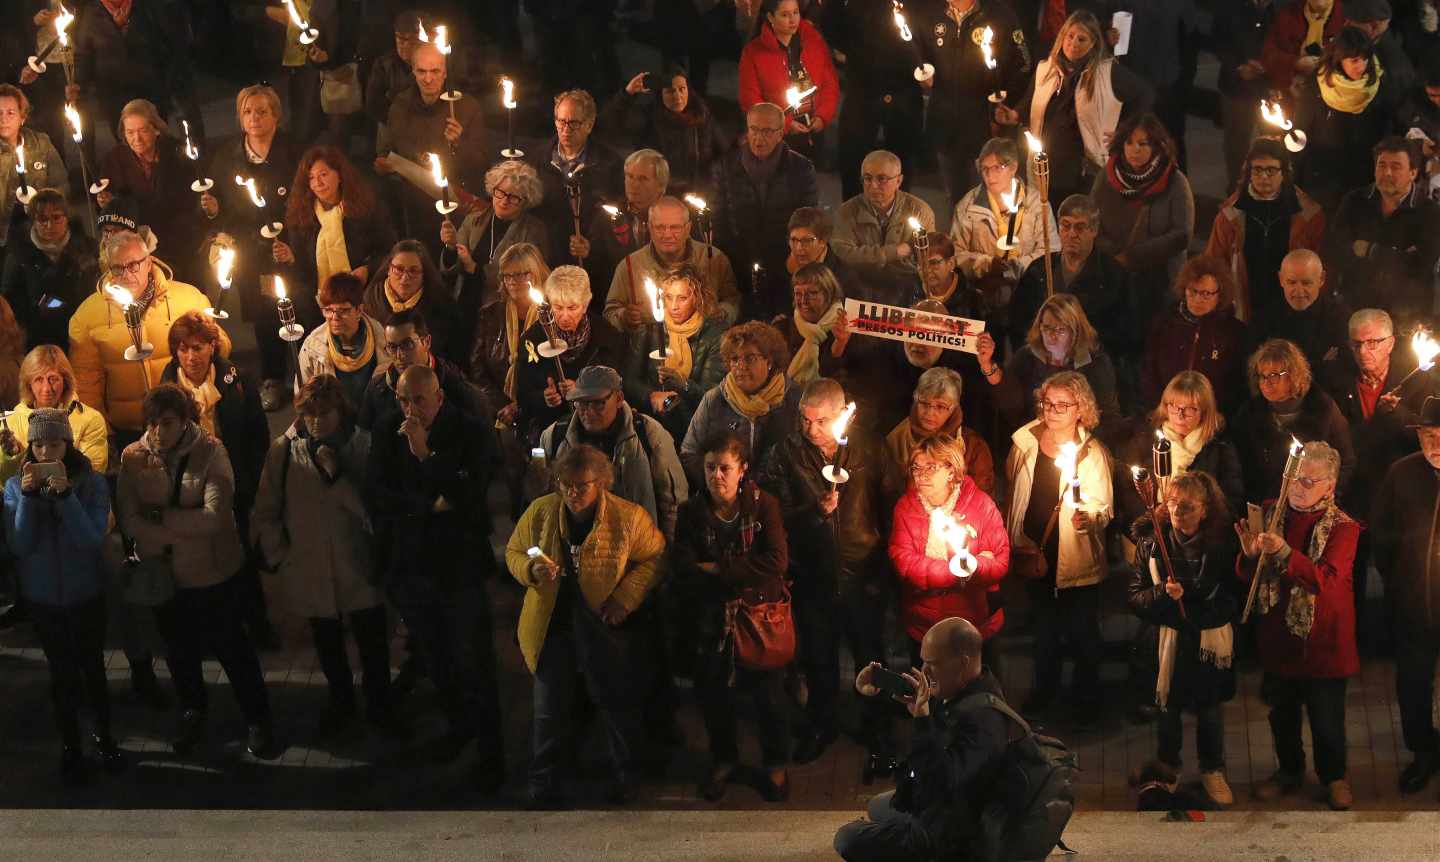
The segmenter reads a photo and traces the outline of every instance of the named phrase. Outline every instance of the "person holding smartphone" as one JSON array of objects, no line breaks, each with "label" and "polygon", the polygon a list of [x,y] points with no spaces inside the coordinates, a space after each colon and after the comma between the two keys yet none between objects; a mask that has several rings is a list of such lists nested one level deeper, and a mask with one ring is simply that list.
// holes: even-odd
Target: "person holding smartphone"
[{"label": "person holding smartphone", "polygon": [[101,554],[111,508],[107,483],[77,448],[67,412],[43,407],[29,413],[28,440],[19,475],[10,477],[4,488],[5,536],[18,564],[20,588],[49,666],[52,697],[63,747],[60,772],[64,784],[80,784],[86,776],[78,713],[82,702],[88,700],[94,715],[94,743],[107,771],[118,772],[126,762],[112,734],[104,657],[106,614],[104,595],[105,577]]}]

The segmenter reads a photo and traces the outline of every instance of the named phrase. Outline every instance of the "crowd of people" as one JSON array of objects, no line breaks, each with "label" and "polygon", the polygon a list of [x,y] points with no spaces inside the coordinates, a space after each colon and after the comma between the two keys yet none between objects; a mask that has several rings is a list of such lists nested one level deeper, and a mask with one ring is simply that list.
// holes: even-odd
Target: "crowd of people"
[{"label": "crowd of people", "polygon": [[[203,659],[218,659],[245,717],[250,754],[273,759],[285,748],[256,651],[275,646],[274,613],[307,619],[330,695],[314,737],[332,740],[362,718],[393,741],[413,735],[402,699],[419,675],[433,680],[445,721],[441,760],[474,748],[473,784],[488,794],[506,780],[495,637],[514,635],[533,683],[529,803],[562,807],[586,719],[603,723],[617,804],[629,802],[657,749],[682,742],[674,710],[692,685],[713,760],[696,793],[716,801],[741,777],[736,698],[754,698],[764,799],[788,798],[788,765],[812,763],[847,731],[867,750],[863,780],[905,779],[894,704],[862,673],[853,728],[841,654],[864,670],[906,655],[912,679],[943,712],[974,686],[1029,692],[1021,712],[1033,722],[1093,726],[1105,713],[1102,619],[1118,609],[1135,618],[1130,714],[1158,724],[1158,762],[1179,771],[1184,710],[1194,711],[1201,785],[1211,803],[1229,805],[1222,704],[1235,696],[1236,658],[1259,663],[1279,765],[1254,793],[1273,799],[1304,783],[1301,714],[1309,717],[1316,773],[1333,808],[1347,809],[1345,692],[1363,649],[1391,650],[1409,763],[1400,790],[1418,792],[1440,766],[1433,679],[1440,641],[1435,544],[1440,496],[1440,391],[1431,375],[1440,213],[1433,198],[1440,116],[1433,2],[1214,0],[1208,45],[1217,56],[1229,187],[1196,189],[1184,172],[1199,12],[1188,0],[1092,3],[937,0],[896,4],[776,0],[652,10],[665,40],[662,70],[624,77],[600,30],[648,5],[622,2],[566,20],[527,2],[545,69],[517,55],[514,3],[496,2],[493,20],[355,1],[256,5],[250,18],[158,0],[30,1],[3,22],[0,126],[0,399],[7,565],[49,664],[66,781],[84,779],[83,706],[105,768],[122,770],[103,674],[107,627],[119,627],[137,696],[178,714],[173,750],[189,756],[208,732]],[[262,82],[237,89],[233,138],[206,137],[187,45],[224,17],[266,38]],[[553,132],[535,138],[489,95],[494,71],[552,109]],[[1014,618],[1033,634],[1033,675],[1008,674],[1001,639]],[[712,92],[709,65],[739,33],[739,92]],[[898,340],[875,337],[856,313],[868,307],[915,321]],[[491,591],[524,593],[519,619],[498,618]],[[252,329],[257,356],[238,362],[227,330]],[[407,633],[402,675],[391,680],[391,638],[401,620]],[[943,186],[938,213],[915,182],[933,167]],[[141,629],[151,619],[160,632],[167,687]],[[359,648],[364,705],[357,703],[345,632]],[[816,172],[838,172],[844,199],[823,199]],[[30,64],[69,25],[51,72]],[[267,415],[290,405],[297,419],[273,440]],[[959,350],[926,337],[950,325],[967,335]],[[114,130],[115,146],[96,158],[96,125]],[[1383,608],[1369,601],[1372,564],[1382,578]],[[965,670],[934,670],[952,646]],[[67,106],[94,125],[66,126]]]}]

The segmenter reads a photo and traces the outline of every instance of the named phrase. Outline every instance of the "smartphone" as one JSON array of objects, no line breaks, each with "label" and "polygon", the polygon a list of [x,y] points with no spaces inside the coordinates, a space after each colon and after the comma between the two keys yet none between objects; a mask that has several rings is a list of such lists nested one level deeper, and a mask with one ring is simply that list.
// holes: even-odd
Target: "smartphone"
[{"label": "smartphone", "polygon": [[872,683],[884,693],[901,697],[911,697],[916,693],[912,684],[902,675],[887,668],[880,667],[872,669]]},{"label": "smartphone", "polygon": [[64,463],[58,462],[33,462],[30,466],[31,472],[42,486],[50,477],[63,478],[66,474],[66,469]]},{"label": "smartphone", "polygon": [[1250,531],[1258,535],[1264,531],[1263,515],[1261,507],[1253,503],[1247,503],[1247,514],[1248,524]]},{"label": "smartphone", "polygon": [[530,456],[533,461],[538,461],[542,466],[546,460],[546,452],[544,448],[540,447],[535,447],[530,450]]},{"label": "smartphone", "polygon": [[650,72],[643,73],[642,82],[642,91],[645,92],[653,91],[654,87],[654,82],[656,78],[655,74]]}]

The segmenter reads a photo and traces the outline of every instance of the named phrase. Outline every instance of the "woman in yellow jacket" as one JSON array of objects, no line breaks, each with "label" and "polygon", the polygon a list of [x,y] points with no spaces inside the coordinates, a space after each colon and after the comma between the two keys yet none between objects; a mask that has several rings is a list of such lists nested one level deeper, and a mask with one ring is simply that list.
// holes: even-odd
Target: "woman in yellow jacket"
[{"label": "woman in yellow jacket", "polygon": [[[109,266],[97,285],[96,292],[83,301],[69,322],[70,356],[74,371],[76,394],[81,402],[99,406],[117,433],[121,447],[138,438],[144,429],[141,404],[147,389],[160,383],[162,372],[171,359],[168,334],[171,323],[187,311],[202,310],[211,304],[195,286],[174,280],[168,266],[152,256],[146,242],[138,233],[119,230],[105,239],[101,257]],[[134,343],[125,322],[122,298],[106,291],[107,285],[125,292],[140,309],[142,338],[155,348],[145,363],[126,361],[123,353]],[[221,356],[229,356],[230,340],[221,329]]]},{"label": "woman in yellow jacket", "polygon": [[509,571],[527,590],[518,628],[518,641],[527,666],[534,676],[533,753],[529,778],[530,800],[535,807],[556,808],[564,804],[559,790],[564,757],[579,733],[572,720],[580,679],[604,720],[616,778],[608,800],[619,805],[633,801],[637,745],[643,735],[643,699],[654,687],[654,627],[635,617],[660,579],[665,540],[646,510],[609,493],[613,472],[609,457],[590,445],[568,448],[553,466],[558,492],[538,498],[523,514],[508,543],[506,555]]}]

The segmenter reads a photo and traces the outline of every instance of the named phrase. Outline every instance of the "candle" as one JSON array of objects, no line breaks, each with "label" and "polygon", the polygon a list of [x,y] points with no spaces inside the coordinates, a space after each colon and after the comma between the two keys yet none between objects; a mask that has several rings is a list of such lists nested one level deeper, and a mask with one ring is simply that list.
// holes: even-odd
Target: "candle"
[{"label": "candle", "polygon": [[448,178],[444,176],[439,156],[434,152],[427,154],[431,169],[432,180],[439,190],[442,198],[436,201],[435,208],[443,217],[457,209],[458,205],[450,198]]},{"label": "candle", "polygon": [[998,104],[1004,100],[1006,96],[1005,91],[998,88],[997,62],[994,56],[992,47],[994,34],[992,28],[988,26],[982,32],[980,43],[984,59],[984,64],[986,68],[986,76],[991,88],[991,92],[987,98],[992,103]]},{"label": "candle", "polygon": [[786,90],[787,111],[795,115],[797,122],[808,125],[810,121],[809,115],[800,111],[801,104],[818,90],[818,86],[813,86],[801,92],[797,87],[791,86]]},{"label": "candle", "polygon": [[199,151],[192,141],[188,121],[182,119],[182,126],[184,134],[184,147],[187,158],[191,160],[195,178],[191,185],[191,190],[202,194],[212,188],[214,184],[212,179],[202,176],[199,160]]},{"label": "candle", "polygon": [[901,0],[892,0],[892,19],[902,41],[909,45],[914,60],[916,64],[913,75],[917,82],[925,82],[934,77],[934,67],[930,63],[923,62],[918,44],[914,41],[913,34],[904,15],[904,7]]},{"label": "candle", "polygon": [[[48,67],[44,61],[57,47],[66,48],[69,44],[68,29],[77,17],[61,5],[52,23],[56,33],[55,39],[51,42],[36,56],[31,56],[27,59],[27,63],[32,71],[38,75],[44,73]],[[71,76],[67,68],[67,79]]]},{"label": "candle", "polygon": [[978,559],[967,549],[972,532],[972,528],[957,522],[950,513],[945,512],[941,507],[931,511],[931,531],[941,536],[952,553],[948,566],[952,575],[958,579],[963,579],[972,575],[978,565]]},{"label": "candle", "polygon": [[646,276],[644,280],[644,286],[650,302],[650,310],[657,329],[658,350],[652,352],[650,356],[663,362],[668,359],[668,339],[664,325],[664,307],[662,294],[652,277]]},{"label": "candle", "polygon": [[509,77],[502,77],[500,82],[502,90],[502,106],[506,110],[507,124],[507,136],[508,146],[500,152],[504,158],[520,158],[524,156],[524,152],[515,146],[514,135],[514,111],[519,104],[514,97],[514,83]]},{"label": "candle", "polygon": [[837,445],[832,463],[822,468],[822,476],[830,482],[832,491],[836,489],[837,485],[847,482],[849,477],[848,472],[840,464],[843,458],[844,449],[848,442],[847,431],[856,411],[856,402],[848,402],[832,424],[830,429],[831,434]]},{"label": "candle", "polygon": [[526,550],[527,557],[533,561],[538,561],[546,565],[558,567],[551,558],[546,555],[539,547],[533,546]]},{"label": "candle", "polygon": [[21,204],[27,206],[37,191],[28,184],[28,179],[26,173],[26,160],[25,147],[22,141],[15,149],[16,169],[19,186],[16,191],[17,198]]},{"label": "candle", "polygon": [[1059,480],[1060,484],[1060,495],[1063,501],[1065,488],[1068,483],[1071,499],[1077,509],[1082,501],[1078,468],[1078,457],[1079,445],[1072,441],[1061,444],[1059,454],[1055,459],[1055,463],[1060,472]]},{"label": "candle", "polygon": [[[72,130],[72,139],[76,144],[81,166],[83,183],[87,188],[91,187],[90,173],[87,158],[82,144],[83,138],[82,124],[80,114],[73,103],[66,103],[63,110],[67,120]],[[90,224],[94,225],[96,221],[94,198],[87,194],[86,199],[90,217]],[[98,191],[92,188],[92,194]],[[104,190],[102,185],[99,190]]]},{"label": "candle", "polygon": [[258,192],[254,178],[246,178],[236,174],[235,180],[236,184],[246,188],[253,205],[262,209],[267,206],[266,199]]},{"label": "candle", "polygon": [[1009,213],[1008,225],[1004,243],[1000,246],[1002,250],[1008,250],[1015,247],[1014,234],[1019,207],[1018,194],[1018,179],[1012,179],[1010,190],[1001,196],[1002,205],[1006,208]]},{"label": "candle", "polygon": [[1411,346],[1417,360],[1417,367],[1411,371],[1382,397],[1398,396],[1404,385],[1418,373],[1430,371],[1434,367],[1436,356],[1440,354],[1440,344],[1422,326],[1417,328],[1411,339]]},{"label": "candle", "polygon": [[318,38],[318,30],[312,27],[308,20],[303,20],[292,0],[283,0],[291,20],[299,32],[298,41],[303,46],[308,46],[314,43]]},{"label": "candle", "polygon": [[603,204],[601,208],[609,217],[613,223],[618,221],[620,214],[620,210],[615,205],[609,204]]},{"label": "candle", "polygon": [[1284,143],[1288,151],[1297,153],[1304,149],[1307,143],[1307,137],[1303,131],[1293,127],[1293,122],[1286,118],[1282,108],[1279,104],[1262,99],[1260,103],[1260,111],[1263,119],[1269,124],[1286,133],[1284,137]]},{"label": "candle", "polygon": [[[227,245],[221,245],[217,244],[216,276],[218,287],[224,292],[231,287],[233,272],[233,267],[236,256],[235,249]],[[209,316],[216,319],[225,319],[229,317],[228,312],[213,306],[205,309],[205,313]]]}]

